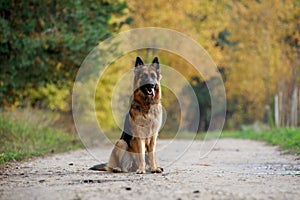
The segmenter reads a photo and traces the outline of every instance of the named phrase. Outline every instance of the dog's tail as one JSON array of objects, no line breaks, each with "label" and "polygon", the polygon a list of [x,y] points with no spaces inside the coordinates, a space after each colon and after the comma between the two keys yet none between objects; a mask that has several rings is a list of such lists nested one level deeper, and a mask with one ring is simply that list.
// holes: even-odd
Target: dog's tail
[{"label": "dog's tail", "polygon": [[89,168],[89,170],[104,171],[109,171],[108,168],[107,163],[101,163],[103,164],[94,165],[93,167]]}]

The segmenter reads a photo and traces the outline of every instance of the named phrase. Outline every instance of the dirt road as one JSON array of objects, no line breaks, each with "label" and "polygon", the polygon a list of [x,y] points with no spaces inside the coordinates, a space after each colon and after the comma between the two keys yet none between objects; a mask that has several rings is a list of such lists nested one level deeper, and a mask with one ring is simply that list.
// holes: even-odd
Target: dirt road
[{"label": "dirt road", "polygon": [[[166,140],[160,140],[158,146],[161,150],[163,146],[171,146],[166,150],[162,150],[158,152],[160,163],[166,170],[161,174],[150,174],[138,175],[133,173],[114,174],[87,170],[91,166],[99,163],[85,150],[80,150],[57,155],[34,159],[28,162],[20,163],[1,171],[0,178],[0,199],[128,199],[212,199],[300,199],[300,159],[294,156],[283,155],[273,147],[267,146],[262,142],[232,139],[221,139],[208,155],[204,158],[200,158],[199,150],[203,142],[196,140],[184,154],[181,147],[186,146],[191,141],[181,140],[172,141]],[[103,146],[100,150],[102,156],[101,160],[106,160],[110,152],[110,146]],[[207,141],[209,147],[216,141]],[[178,159],[179,154],[183,156]]]}]

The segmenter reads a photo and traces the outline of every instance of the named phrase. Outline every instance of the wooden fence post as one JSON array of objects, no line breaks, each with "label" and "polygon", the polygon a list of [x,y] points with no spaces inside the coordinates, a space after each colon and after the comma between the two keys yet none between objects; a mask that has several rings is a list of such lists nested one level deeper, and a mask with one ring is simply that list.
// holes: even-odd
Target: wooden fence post
[{"label": "wooden fence post", "polygon": [[297,111],[296,113],[297,107],[297,92],[296,87],[293,91],[291,103],[291,127],[294,128],[296,127],[296,120],[295,122],[296,115]]},{"label": "wooden fence post", "polygon": [[278,95],[275,95],[274,103],[275,105],[273,106],[275,106],[274,110],[275,118],[275,127],[278,128],[280,127],[279,112],[279,100]]}]

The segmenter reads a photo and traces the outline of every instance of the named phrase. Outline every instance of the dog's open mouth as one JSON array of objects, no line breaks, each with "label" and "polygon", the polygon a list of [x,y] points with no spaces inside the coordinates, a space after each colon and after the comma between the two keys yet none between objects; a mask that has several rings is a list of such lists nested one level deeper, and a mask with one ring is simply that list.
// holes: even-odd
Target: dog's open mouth
[{"label": "dog's open mouth", "polygon": [[142,86],[142,91],[147,95],[151,96],[151,98],[155,98],[155,84],[147,84]]}]

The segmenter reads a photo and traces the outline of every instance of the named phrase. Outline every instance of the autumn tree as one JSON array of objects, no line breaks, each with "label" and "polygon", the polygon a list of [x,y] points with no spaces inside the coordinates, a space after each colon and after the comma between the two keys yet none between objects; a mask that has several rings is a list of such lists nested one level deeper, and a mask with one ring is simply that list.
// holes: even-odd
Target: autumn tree
[{"label": "autumn tree", "polygon": [[[294,0],[282,1],[278,0],[272,1],[236,1],[232,0],[224,1],[155,1],[140,2],[128,0],[128,4],[133,12],[134,22],[129,28],[149,26],[170,28],[181,32],[193,38],[206,49],[218,66],[222,66],[227,94],[229,116],[237,127],[243,123],[251,123],[257,120],[265,120],[266,112],[272,112],[274,94],[282,91],[288,116],[291,107],[289,101],[292,92],[299,83],[299,2]],[[166,63],[177,69],[188,78],[194,76],[197,72],[183,60],[179,60],[173,55],[166,55]]]},{"label": "autumn tree", "polygon": [[[281,1],[256,1],[252,2],[246,1],[233,1],[231,5],[231,22],[227,28],[229,33],[226,39],[236,45],[224,45],[224,53],[226,66],[228,67],[226,71],[227,75],[226,87],[229,104],[229,109],[234,112],[234,120],[237,122],[252,122],[256,120],[262,120],[265,115],[266,108],[273,107],[274,94],[280,90],[284,92],[286,96],[290,96],[290,90],[294,87],[295,83],[291,84],[291,80],[295,80],[295,76],[299,76],[299,70],[296,74],[297,63],[296,59],[299,59],[299,43],[297,43],[299,36],[299,7],[295,1]],[[294,42],[287,43],[289,38]],[[291,49],[297,50],[293,54]]]}]

